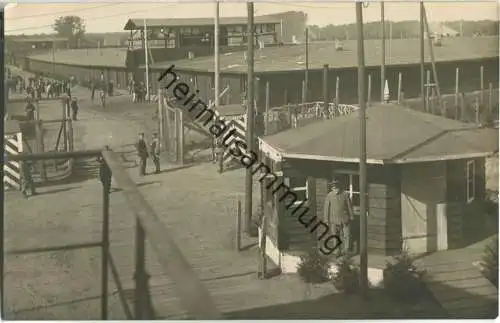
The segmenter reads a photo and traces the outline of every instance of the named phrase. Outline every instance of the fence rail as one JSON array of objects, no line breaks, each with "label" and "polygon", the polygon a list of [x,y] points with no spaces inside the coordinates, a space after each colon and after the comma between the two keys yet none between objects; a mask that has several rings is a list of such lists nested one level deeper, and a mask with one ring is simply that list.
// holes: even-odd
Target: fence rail
[{"label": "fence rail", "polygon": [[[201,282],[191,265],[186,259],[170,234],[168,229],[139,191],[114,152],[106,148],[102,150],[93,150],[66,152],[47,152],[38,154],[22,153],[12,156],[12,161],[31,161],[54,160],[96,157],[102,157],[104,162],[100,169],[101,181],[103,185],[103,225],[102,238],[99,244],[102,249],[102,287],[101,318],[106,321],[108,309],[108,272],[109,266],[114,280],[119,286],[116,270],[109,251],[109,205],[111,178],[112,176],[117,187],[121,188],[128,204],[136,219],[135,260],[135,298],[134,319],[155,319],[149,310],[150,306],[148,300],[148,282],[149,276],[147,272],[145,255],[146,239],[162,267],[162,271],[172,279],[181,305],[192,319],[219,319],[221,315],[207,289]],[[129,312],[127,306],[124,311]],[[0,259],[3,265],[4,259]],[[2,265],[2,277],[4,269]]]}]

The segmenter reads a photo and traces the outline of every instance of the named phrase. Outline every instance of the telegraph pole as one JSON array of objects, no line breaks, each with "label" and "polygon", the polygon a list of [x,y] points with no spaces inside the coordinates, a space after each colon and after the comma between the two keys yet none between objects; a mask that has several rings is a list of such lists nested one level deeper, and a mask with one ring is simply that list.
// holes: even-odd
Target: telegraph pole
[{"label": "telegraph pole", "polygon": [[[247,95],[247,121],[246,125],[247,129],[246,143],[249,151],[254,151],[254,86],[255,82],[254,77],[254,2],[248,2],[247,5],[248,16],[247,33],[247,62],[248,66],[247,75],[247,88],[248,86]],[[252,168],[246,168],[245,187],[245,231],[250,234],[252,213],[252,190],[253,186],[252,175]]]},{"label": "telegraph pole", "polygon": [[309,86],[309,36],[308,27],[306,27],[305,32],[305,67],[306,65],[305,74],[305,80],[304,78],[305,86],[305,92],[304,99],[305,97],[305,102],[308,102]]},{"label": "telegraph pole", "polygon": [[385,75],[385,50],[386,46],[385,25],[385,12],[384,3],[383,0],[380,4],[381,14],[381,81],[380,85],[381,101],[382,103],[384,101],[384,97]]},{"label": "telegraph pole", "polygon": [[425,71],[425,44],[424,37],[425,39],[424,22],[424,5],[423,1],[420,1],[420,93],[421,99],[422,101],[423,111],[427,111],[425,96],[425,81],[426,83],[425,76],[426,78]]},{"label": "telegraph pole", "polygon": [[360,162],[359,166],[360,182],[360,282],[361,292],[363,297],[367,296],[368,282],[367,228],[367,176],[366,153],[366,111],[365,88],[365,69],[364,46],[363,27],[362,2],[356,2],[357,45],[358,67],[358,96],[360,111],[359,115],[360,121]]},{"label": "telegraph pole", "polygon": [[219,3],[220,2],[216,1],[215,13],[214,42],[214,81],[214,86],[215,90],[214,95],[214,103],[215,109],[217,112],[219,108],[220,76],[220,60],[219,51],[220,47],[219,40]]}]

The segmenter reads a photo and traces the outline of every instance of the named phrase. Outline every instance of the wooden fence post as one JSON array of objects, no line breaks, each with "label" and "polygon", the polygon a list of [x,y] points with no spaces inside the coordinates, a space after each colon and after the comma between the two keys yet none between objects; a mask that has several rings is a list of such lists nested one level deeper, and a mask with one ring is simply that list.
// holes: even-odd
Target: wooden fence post
[{"label": "wooden fence post", "polygon": [[368,91],[367,96],[367,105],[370,105],[371,101],[372,85],[372,79],[371,74],[368,74],[368,88],[367,93]]},{"label": "wooden fence post", "polygon": [[329,66],[328,64],[324,64],[323,67],[323,101],[325,105],[325,109],[329,108],[328,107],[329,100],[328,85],[328,76]]},{"label": "wooden fence post", "polygon": [[484,105],[484,66],[480,66],[480,101],[481,105]]},{"label": "wooden fence post", "polygon": [[[36,149],[37,153],[42,153],[45,151],[44,146],[44,139],[43,122],[42,120],[38,120],[34,123],[36,138]],[[42,182],[45,182],[47,179],[47,175],[45,165],[45,161],[43,160],[39,160],[38,163],[40,175]]]},{"label": "wooden fence post", "polygon": [[306,103],[306,84],[305,80],[302,81],[302,85],[301,94],[302,94],[301,103]]},{"label": "wooden fence post", "polygon": [[336,78],[335,95],[335,102],[337,105],[340,104],[340,96],[339,98],[340,93],[339,88],[340,90],[340,78],[338,75]]},{"label": "wooden fence post", "polygon": [[266,83],[266,94],[265,92],[266,98],[266,103],[265,101],[266,106],[265,107],[266,111],[265,122],[265,134],[268,135],[269,133],[269,123],[270,115],[269,117],[270,105],[270,83],[268,80]]},{"label": "wooden fence post", "polygon": [[457,109],[458,112],[459,100],[459,72],[460,70],[458,66],[455,70],[455,106]]},{"label": "wooden fence post", "polygon": [[178,128],[177,126],[179,133],[178,139],[179,153],[178,158],[180,165],[184,165],[184,122],[183,113],[182,111],[178,109],[178,117],[179,115],[178,122]]},{"label": "wooden fence post", "polygon": [[465,117],[466,108],[465,103],[465,98],[464,93],[460,93],[460,120],[463,122],[467,121],[465,119],[466,115]]},{"label": "wooden fence post", "polygon": [[434,108],[432,107],[429,108],[430,87],[430,72],[428,69],[426,72],[426,97],[425,95],[426,102],[427,112],[431,111],[433,113]]},{"label": "wooden fence post", "polygon": [[139,219],[136,217],[136,226],[135,249],[135,269],[134,278],[135,284],[134,297],[135,295],[134,310],[135,320],[141,320],[148,319],[149,299],[149,275],[146,269],[146,255],[145,257],[146,249],[146,237],[144,229]]},{"label": "wooden fence post", "polygon": [[161,88],[159,88],[157,92],[158,102],[158,130],[159,134],[160,148],[162,152],[165,148],[164,143],[164,136],[165,138],[164,131],[165,127],[164,122],[164,114],[163,101],[163,97]]},{"label": "wooden fence post", "polygon": [[174,108],[173,113],[173,129],[172,133],[173,137],[170,142],[172,145],[172,151],[174,158],[172,159],[176,161],[174,162],[178,162],[178,149],[179,151],[178,142],[178,131],[179,133],[178,126],[178,122],[179,116],[178,118],[177,108]]},{"label": "wooden fence post", "polygon": [[258,277],[261,279],[265,279],[266,278],[267,270],[267,255],[266,251],[267,231],[267,217],[265,214],[262,216],[261,227],[260,246],[259,250],[260,256]]},{"label": "wooden fence post", "polygon": [[402,74],[400,71],[398,74],[398,85],[397,100],[398,104],[400,104],[402,100]]},{"label": "wooden fence post", "polygon": [[489,114],[492,114],[493,112],[493,86],[491,82],[489,83],[488,98],[488,106]]},{"label": "wooden fence post", "polygon": [[242,210],[241,205],[241,200],[238,200],[237,205],[237,212],[236,231],[236,247],[237,251],[240,251],[241,249],[241,214]]},{"label": "wooden fence post", "polygon": [[475,123],[478,124],[480,123],[480,98],[477,98],[476,96],[475,103]]},{"label": "wooden fence post", "polygon": [[[110,223],[109,212],[110,201],[109,201],[111,181],[103,181],[102,184],[102,219],[103,223],[102,224],[101,267],[101,314],[101,320],[108,320],[108,296],[109,258],[109,247],[110,243],[109,232],[109,227]],[[104,179],[112,178],[110,172],[108,178],[106,173]]]}]

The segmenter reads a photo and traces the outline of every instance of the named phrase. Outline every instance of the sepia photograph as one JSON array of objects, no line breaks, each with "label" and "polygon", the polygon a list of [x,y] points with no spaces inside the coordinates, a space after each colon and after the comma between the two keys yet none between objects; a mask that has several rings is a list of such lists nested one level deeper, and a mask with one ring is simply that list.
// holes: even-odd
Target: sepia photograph
[{"label": "sepia photograph", "polygon": [[0,302],[2,320],[84,320],[445,319],[494,319],[498,317],[499,142],[499,3],[495,1],[454,2],[414,1],[303,1],[213,1],[113,2],[96,0],[78,3],[9,3],[0,10],[3,52],[4,98],[3,211],[0,268]]}]

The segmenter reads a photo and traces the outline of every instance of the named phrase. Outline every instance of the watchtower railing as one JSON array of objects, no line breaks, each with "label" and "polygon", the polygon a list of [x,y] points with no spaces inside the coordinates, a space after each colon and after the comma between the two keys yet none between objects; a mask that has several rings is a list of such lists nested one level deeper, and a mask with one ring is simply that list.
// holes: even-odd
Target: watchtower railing
[{"label": "watchtower railing", "polygon": [[318,102],[313,102],[294,104],[290,104],[278,107],[271,108],[267,113],[264,113],[264,118],[266,126],[266,134],[272,134],[292,128],[296,128],[310,123],[319,120],[331,119],[337,117],[350,114],[358,109],[358,107],[354,105],[331,103],[325,104],[324,102],[316,101]]}]

